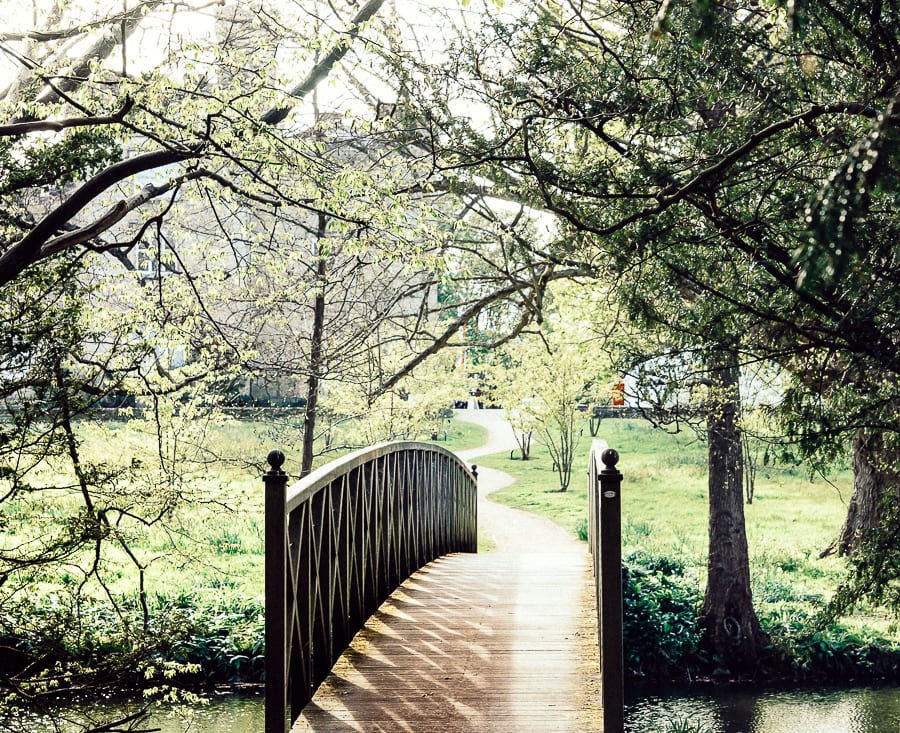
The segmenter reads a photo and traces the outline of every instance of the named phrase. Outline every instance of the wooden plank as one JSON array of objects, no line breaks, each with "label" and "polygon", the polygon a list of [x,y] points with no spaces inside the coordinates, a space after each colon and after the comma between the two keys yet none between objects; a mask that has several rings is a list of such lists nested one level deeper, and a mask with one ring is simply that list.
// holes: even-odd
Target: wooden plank
[{"label": "wooden plank", "polygon": [[603,728],[599,700],[599,675],[591,571],[586,553],[548,555],[460,554],[441,557],[410,577],[366,623],[293,727],[291,733],[339,731],[437,733],[601,733]]}]

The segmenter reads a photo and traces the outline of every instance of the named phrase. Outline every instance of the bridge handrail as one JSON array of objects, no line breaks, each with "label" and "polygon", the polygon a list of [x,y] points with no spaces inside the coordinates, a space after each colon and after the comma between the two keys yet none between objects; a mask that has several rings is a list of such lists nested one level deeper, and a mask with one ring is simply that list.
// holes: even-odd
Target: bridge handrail
[{"label": "bridge handrail", "polygon": [[362,448],[340,457],[314,470],[306,476],[288,487],[286,501],[286,510],[289,512],[335,478],[365,463],[395,452],[406,450],[416,450],[439,453],[458,461],[463,468],[469,470],[467,465],[461,462],[455,454],[442,446],[418,441],[390,441]]},{"label": "bridge handrail", "polygon": [[622,733],[624,726],[623,631],[621,525],[621,489],[622,475],[616,468],[619,458],[617,451],[609,448],[603,440],[594,440],[590,453],[588,475],[588,541],[593,560],[601,667],[601,703],[604,719],[604,733]]},{"label": "bridge handrail", "polygon": [[358,630],[385,599],[408,575],[437,557],[450,552],[473,552],[477,550],[476,475],[454,454],[441,446],[411,441],[394,441],[365,448],[330,462],[289,487],[280,450],[269,453],[270,470],[264,477],[266,488],[266,733],[282,733],[297,717]]}]

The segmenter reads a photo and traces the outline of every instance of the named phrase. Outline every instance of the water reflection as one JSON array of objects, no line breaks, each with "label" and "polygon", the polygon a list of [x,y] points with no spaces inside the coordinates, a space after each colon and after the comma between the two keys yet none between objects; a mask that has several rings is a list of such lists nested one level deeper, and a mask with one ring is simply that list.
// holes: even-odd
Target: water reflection
[{"label": "water reflection", "polygon": [[[222,696],[213,695],[204,705],[162,705],[152,708],[149,720],[137,726],[142,730],[150,729],[162,733],[258,733],[264,729],[264,708],[262,695]],[[93,724],[123,717],[140,710],[142,703],[138,701],[93,702],[69,703],[51,710],[39,712],[22,709],[10,712],[5,719],[0,715],[0,731],[13,731],[27,733],[45,733],[49,731],[61,733],[76,733],[83,730],[91,720]]]},{"label": "water reflection", "polygon": [[691,730],[713,733],[898,733],[900,729],[900,688],[881,688],[780,690],[762,690],[744,687],[707,687],[658,690],[651,694],[645,689],[634,689],[626,707],[626,732],[631,733],[665,733],[672,730],[672,722],[692,723]]},{"label": "water reflection", "polygon": [[[814,689],[779,691],[729,687],[701,688],[633,689],[626,704],[626,733],[671,733],[673,721],[692,723],[695,731],[706,733],[898,733],[900,729],[900,688]],[[262,695],[246,696],[212,696],[208,704],[190,707],[180,706],[155,709],[149,723],[141,729],[157,729],[164,733],[258,733],[265,727]],[[74,704],[45,714],[17,712],[15,721],[0,719],[0,730],[72,733],[83,728],[75,721],[90,718],[97,720],[123,715],[139,708],[135,702]]]},{"label": "water reflection", "polygon": [[190,708],[172,709],[156,712],[150,720],[164,733],[258,733],[264,729],[264,715],[263,698],[259,696],[251,698],[233,697],[215,700],[204,706]]}]

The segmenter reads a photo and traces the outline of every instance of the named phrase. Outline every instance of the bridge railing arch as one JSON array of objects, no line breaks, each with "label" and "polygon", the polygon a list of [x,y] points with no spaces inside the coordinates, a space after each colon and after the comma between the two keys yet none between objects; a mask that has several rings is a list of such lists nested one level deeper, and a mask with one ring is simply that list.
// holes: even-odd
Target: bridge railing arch
[{"label": "bridge railing arch", "polygon": [[284,456],[279,450],[269,453],[270,470],[265,474],[266,610],[266,733],[283,733],[297,717],[358,630],[395,588],[416,570],[445,553],[477,551],[477,513],[476,474],[447,449],[428,443],[398,441],[365,448],[333,461],[290,486],[283,468]]}]

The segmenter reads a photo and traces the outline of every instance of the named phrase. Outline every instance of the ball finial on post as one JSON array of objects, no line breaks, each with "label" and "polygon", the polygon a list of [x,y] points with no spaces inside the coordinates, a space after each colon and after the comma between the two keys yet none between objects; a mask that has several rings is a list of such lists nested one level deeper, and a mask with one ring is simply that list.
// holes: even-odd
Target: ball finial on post
[{"label": "ball finial on post", "polygon": [[270,451],[267,457],[267,461],[271,467],[268,473],[270,475],[281,475],[285,472],[281,468],[285,461],[285,454],[281,451],[276,449],[271,451]]},{"label": "ball finial on post", "polygon": [[620,458],[618,451],[612,448],[608,448],[602,452],[601,457],[604,467],[608,470],[614,470]]}]

